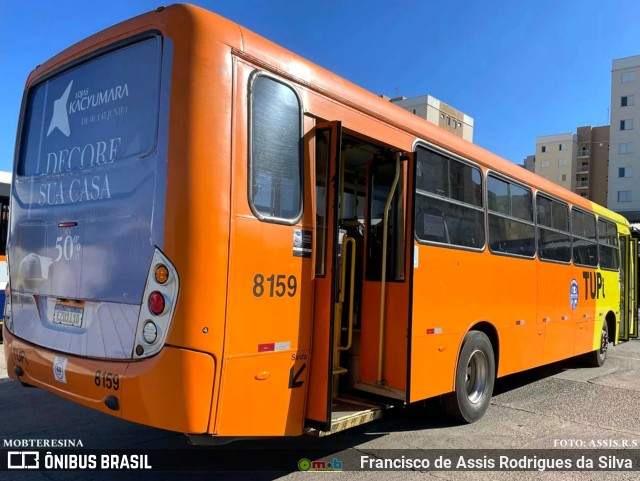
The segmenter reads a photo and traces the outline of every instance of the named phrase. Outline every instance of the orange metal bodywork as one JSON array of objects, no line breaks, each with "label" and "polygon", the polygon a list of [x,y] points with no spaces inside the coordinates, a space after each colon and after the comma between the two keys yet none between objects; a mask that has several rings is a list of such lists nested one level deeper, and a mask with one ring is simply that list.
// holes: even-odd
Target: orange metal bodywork
[{"label": "orange metal bodywork", "polygon": [[[233,436],[292,435],[303,433],[308,406],[326,401],[307,401],[310,370],[328,372],[326,347],[312,341],[312,332],[324,332],[325,326],[314,325],[314,259],[291,256],[294,229],[315,229],[314,126],[319,120],[340,120],[346,132],[410,153],[419,138],[479,164],[484,172],[490,168],[552,195],[591,212],[592,203],[411,114],[212,13],[187,5],[176,5],[129,20],[93,36],[54,57],[30,75],[26,88],[65,63],[142,31],[158,30],[173,46],[164,252],[180,273],[180,296],[165,349],[149,360],[122,363],[69,357],[67,385],[49,383],[55,353],[29,345],[5,332],[8,372],[15,380],[13,351],[26,350],[29,361],[23,382],[40,386],[77,402],[131,420],[178,431]],[[581,281],[583,268],[494,255],[487,249],[481,253],[417,244],[410,230],[406,235],[405,282],[387,284],[384,372],[389,387],[405,394],[404,401],[411,402],[452,391],[457,358],[464,335],[480,321],[494,327],[499,341],[499,377],[594,349],[594,333],[598,333],[595,301],[585,300],[573,313],[567,305],[570,279]],[[248,81],[255,69],[269,71],[296,88],[303,109],[304,213],[297,225],[282,225],[258,221],[248,203]],[[379,284],[365,282],[360,374],[362,381],[377,382]],[[297,276],[298,289],[295,297],[256,297],[252,292],[255,274]],[[121,411],[114,413],[103,405],[104,392],[94,386],[92,374],[99,368],[122,375]],[[411,193],[412,159],[403,173],[406,190]],[[282,348],[265,353],[258,346],[275,342]],[[302,386],[291,388],[291,373]],[[442,328],[438,335],[428,334],[431,328]],[[412,212],[409,198],[406,212]]]},{"label": "orange metal bodywork", "polygon": [[[61,383],[53,380],[54,358],[60,354],[23,342],[6,331],[7,370],[12,378],[17,379],[13,367],[20,366],[25,373],[20,378],[21,382],[48,390],[66,398],[100,411],[140,423],[171,430],[199,433],[206,432],[212,395],[211,388],[216,369],[214,359],[208,354],[171,347],[165,347],[160,354],[144,362],[111,362],[64,355],[66,359],[66,383]],[[106,390],[95,382],[97,371],[118,375],[119,385],[117,390]],[[111,410],[105,406],[105,398],[112,395],[119,399],[120,410]]]}]

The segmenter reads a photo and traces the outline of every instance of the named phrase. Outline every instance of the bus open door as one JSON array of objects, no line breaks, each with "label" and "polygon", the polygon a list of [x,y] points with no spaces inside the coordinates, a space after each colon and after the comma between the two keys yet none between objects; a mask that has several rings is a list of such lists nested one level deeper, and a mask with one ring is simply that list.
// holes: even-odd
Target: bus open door
[{"label": "bus open door", "polygon": [[316,126],[316,212],[314,312],[309,389],[306,410],[307,423],[321,432],[335,432],[379,418],[386,404],[369,401],[373,398],[389,398],[389,403],[405,401],[406,358],[399,355],[393,360],[389,350],[406,353],[406,334],[408,326],[409,281],[406,273],[407,225],[407,166],[402,152],[342,130],[341,122],[318,122]]}]

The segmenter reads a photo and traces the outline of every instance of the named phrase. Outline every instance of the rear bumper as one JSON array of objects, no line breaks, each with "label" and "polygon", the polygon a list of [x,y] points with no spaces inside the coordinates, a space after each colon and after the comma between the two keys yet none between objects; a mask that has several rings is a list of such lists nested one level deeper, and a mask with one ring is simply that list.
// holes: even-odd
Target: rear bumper
[{"label": "rear bumper", "polygon": [[[141,424],[186,433],[207,433],[212,404],[212,395],[216,364],[214,357],[208,354],[170,346],[165,346],[160,353],[151,358],[139,361],[114,361],[90,359],[73,356],[39,347],[21,340],[4,329],[5,354],[8,376],[15,380],[44,389],[88,407]],[[113,409],[113,398],[117,399],[118,409]],[[105,402],[110,398],[111,409]]]}]

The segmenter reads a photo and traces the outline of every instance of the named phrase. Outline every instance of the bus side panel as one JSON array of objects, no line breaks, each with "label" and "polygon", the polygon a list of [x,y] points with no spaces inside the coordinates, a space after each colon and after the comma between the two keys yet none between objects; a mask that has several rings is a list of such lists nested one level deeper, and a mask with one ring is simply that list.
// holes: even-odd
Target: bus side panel
[{"label": "bus side panel", "polygon": [[[414,258],[413,302],[410,381],[411,402],[452,391],[455,373],[457,354],[470,315],[476,315],[478,311],[471,314],[472,306],[482,306],[483,284],[474,276],[481,253],[473,253],[457,250],[416,244],[414,248],[417,253]],[[450,286],[456,286],[455,290]]]},{"label": "bus side panel", "polygon": [[[174,57],[173,61],[165,224],[165,253],[175,265],[180,277],[180,291],[173,324],[166,343],[213,353],[217,359],[221,359],[224,334],[230,206],[230,187],[232,71],[230,48],[219,40],[231,34],[216,23],[211,26],[209,16],[198,15],[193,7],[178,5],[171,7],[173,15],[168,16],[167,33],[174,41]],[[215,35],[209,33],[215,25]]]},{"label": "bus side panel", "polygon": [[542,330],[535,324],[536,304],[536,264],[530,260],[494,255],[489,252],[473,252],[457,249],[417,245],[418,255],[414,275],[413,316],[411,358],[411,402],[453,391],[458,354],[465,334],[475,324],[483,321],[491,323],[497,330],[499,341],[499,376],[529,368],[541,364],[544,338]]},{"label": "bus side panel", "polygon": [[217,17],[200,14],[197,8],[185,5],[176,5],[168,8],[172,13],[167,16],[166,35],[173,40],[174,49],[170,116],[165,224],[165,252],[174,264],[180,277],[181,288],[172,326],[166,343],[209,353],[213,356],[215,366],[211,380],[207,432],[213,433],[221,375],[226,307],[230,211],[231,159],[232,64],[229,45],[237,42],[239,31],[233,24],[218,21]]},{"label": "bus side panel", "polygon": [[[214,359],[208,354],[167,346],[157,355],[142,361],[127,362],[90,359],[44,350],[23,341],[7,333],[6,343],[8,375],[13,379],[18,380],[13,368],[19,366],[25,373],[18,379],[26,384],[42,388],[67,399],[114,416],[159,428],[188,433],[203,433],[207,431],[212,392],[211,388],[216,367]],[[120,409],[114,410],[108,408],[105,401],[109,397],[114,397],[120,401]]]},{"label": "bus side panel", "polygon": [[[620,287],[620,273],[615,271],[599,269],[596,274],[601,276],[601,289],[598,289],[598,279],[596,276],[596,314],[592,342],[590,350],[600,349],[602,324],[606,320],[607,313],[612,312],[616,317],[615,327],[616,325],[616,332],[618,328],[618,320],[620,316],[620,298],[621,294]],[[609,340],[613,343],[616,338],[618,333],[610,330],[608,333]]]},{"label": "bus side panel", "polygon": [[[234,142],[232,168],[232,207],[229,252],[228,289],[224,355],[218,408],[216,414],[215,434],[223,436],[261,436],[302,434],[305,396],[308,384],[312,297],[312,258],[298,256],[294,251],[294,238],[304,230],[311,232],[311,195],[310,176],[305,176],[303,218],[296,226],[259,221],[251,211],[248,200],[248,86],[250,75],[256,68],[237,59],[234,101]],[[309,158],[309,145],[305,144],[304,160]]]},{"label": "bus side panel", "polygon": [[536,323],[537,309],[537,271],[536,260],[493,254],[486,250],[482,259],[486,263],[474,273],[483,282],[487,284],[487,290],[479,305],[473,306],[479,311],[490,313],[483,317],[497,328],[499,340],[499,358],[497,368],[497,377],[539,366],[542,362],[544,343],[544,328]]},{"label": "bus side panel", "polygon": [[[128,365],[125,375],[125,388],[122,394],[122,417],[140,423],[165,429],[188,433],[207,433],[212,397],[212,387],[216,369],[215,359],[209,354],[171,347],[165,347],[160,354],[142,362],[133,362]],[[172,393],[163,395],[159,393]]]},{"label": "bus side panel", "polygon": [[[576,309],[573,312],[573,317],[576,323],[574,355],[579,355],[593,350],[594,328],[595,319],[597,315],[596,310],[596,293],[595,288],[597,280],[597,270],[593,268],[573,265],[573,278],[578,284],[578,301]],[[594,288],[593,292],[590,291],[592,284]],[[597,330],[598,336],[600,335],[600,329]]]},{"label": "bus side panel", "polygon": [[541,329],[545,329],[545,335],[543,363],[550,363],[573,356],[575,339],[576,322],[573,318],[571,299],[571,288],[573,277],[573,271],[570,265],[543,261],[538,261],[538,310],[536,323]]},{"label": "bus side panel", "polygon": [[[216,435],[252,435],[256,436],[301,434],[309,365],[307,361],[310,347],[311,259],[292,256],[293,227],[265,223],[253,218],[236,216],[232,225],[232,237],[230,257],[229,296],[226,332],[226,345]],[[278,276],[283,276],[286,285],[285,296],[279,297]],[[289,288],[290,278],[295,278],[297,286],[295,290]],[[235,186],[246,191],[245,184]],[[256,276],[261,276],[261,280],[256,282]]]},{"label": "bus side panel", "polygon": [[[217,365],[213,387],[209,432],[214,434],[224,369],[223,354],[225,338],[227,291],[229,267],[232,262],[230,251],[232,191],[232,163],[234,148],[239,150],[243,166],[237,184],[243,191],[242,206],[246,204],[246,91],[234,92],[236,73],[230,45],[239,45],[241,41],[238,26],[213,15],[202,15],[199,8],[186,5],[171,6],[173,12],[166,30],[175,43],[172,97],[166,225],[166,250],[181,275],[181,291],[176,313],[176,325],[169,334],[168,342],[212,353]],[[259,319],[248,317],[232,320],[238,328],[250,332]],[[245,136],[236,144],[235,131]],[[236,119],[231,116],[236,108],[241,109]]]}]

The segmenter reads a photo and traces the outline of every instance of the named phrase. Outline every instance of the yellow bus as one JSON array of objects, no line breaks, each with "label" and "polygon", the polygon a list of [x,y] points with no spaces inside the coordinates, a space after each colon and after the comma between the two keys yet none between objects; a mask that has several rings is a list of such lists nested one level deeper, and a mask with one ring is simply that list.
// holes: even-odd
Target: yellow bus
[{"label": "yellow bus", "polygon": [[174,5],[128,20],[74,45],[35,69],[27,80],[16,146],[8,248],[10,277],[6,303],[5,350],[9,375],[24,384],[40,387],[81,404],[134,422],[187,433],[200,440],[216,437],[298,435],[310,429],[330,433],[378,418],[385,408],[440,396],[446,411],[468,423],[480,419],[488,407],[496,378],[581,354],[601,366],[609,343],[637,335],[636,276],[637,244],[625,219],[411,114],[223,18],[194,6]]}]

